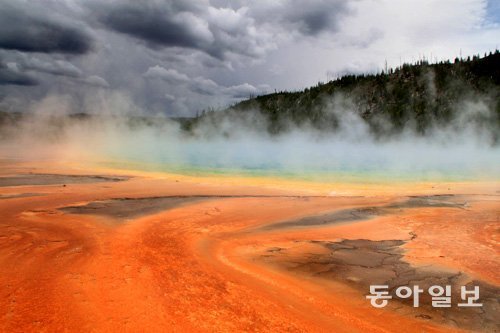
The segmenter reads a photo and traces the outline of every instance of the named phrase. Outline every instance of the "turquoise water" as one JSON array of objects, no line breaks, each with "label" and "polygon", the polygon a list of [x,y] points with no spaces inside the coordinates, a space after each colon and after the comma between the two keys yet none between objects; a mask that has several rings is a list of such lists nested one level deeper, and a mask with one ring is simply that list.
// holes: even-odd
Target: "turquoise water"
[{"label": "turquoise water", "polygon": [[267,167],[238,168],[216,167],[206,167],[199,165],[177,165],[166,163],[145,163],[140,160],[129,160],[127,161],[114,161],[100,162],[104,166],[119,169],[171,173],[190,176],[210,176],[229,177],[233,176],[273,178],[313,182],[341,182],[364,183],[411,182],[420,181],[424,182],[429,181],[449,181],[500,180],[500,177],[491,173],[485,173],[481,174],[464,172],[461,170],[454,170],[453,172],[448,169],[436,170],[417,170],[410,171],[396,170],[386,171],[368,167],[364,169],[348,170],[331,169],[327,170],[311,169],[307,171],[275,169]]},{"label": "turquoise water", "polygon": [[445,181],[500,180],[500,149],[470,144],[457,144],[446,146],[440,146],[426,142],[392,142],[388,144],[363,143],[355,142],[315,141],[298,139],[274,140],[253,138],[253,140],[221,140],[206,142],[200,140],[172,141],[134,141],[107,147],[103,151],[106,166],[118,168],[203,176],[213,175],[222,176],[270,177],[318,182],[379,182],[402,181]]}]

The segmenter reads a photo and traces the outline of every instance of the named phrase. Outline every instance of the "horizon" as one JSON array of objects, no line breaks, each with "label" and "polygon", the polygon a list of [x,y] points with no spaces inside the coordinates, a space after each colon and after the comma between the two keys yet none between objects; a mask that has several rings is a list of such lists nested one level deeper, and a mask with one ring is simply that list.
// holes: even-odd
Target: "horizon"
[{"label": "horizon", "polygon": [[[465,56],[457,56],[447,59],[437,60],[433,62],[424,56],[420,59],[410,62],[406,62],[396,66],[379,69],[375,72],[353,73],[345,73],[338,77],[333,78],[328,81],[324,82],[319,81],[314,85],[295,90],[287,90],[268,92],[262,92],[261,94],[251,95],[236,102],[217,108],[210,105],[206,106],[202,109],[196,110],[192,114],[182,115],[149,114],[142,109],[136,114],[129,114],[125,115],[119,110],[114,114],[104,114],[104,116],[121,116],[143,118],[156,118],[160,119],[164,118],[175,119],[194,119],[198,118],[206,112],[218,112],[230,109],[238,105],[243,102],[268,96],[279,94],[289,94],[302,93],[309,89],[313,89],[319,86],[338,82],[345,78],[352,77],[362,78],[372,76],[378,76],[382,75],[389,76],[394,74],[406,66],[430,66],[444,64],[454,64],[457,60],[461,62],[471,62],[476,60],[480,60],[493,55],[498,54],[500,50],[498,49],[481,54],[477,54]],[[83,115],[99,115],[99,112],[89,112],[86,110],[77,112],[69,112],[70,116]],[[19,110],[7,111],[0,109],[0,113],[4,112],[9,113],[25,113],[36,112],[37,110],[33,108],[30,112]]]}]

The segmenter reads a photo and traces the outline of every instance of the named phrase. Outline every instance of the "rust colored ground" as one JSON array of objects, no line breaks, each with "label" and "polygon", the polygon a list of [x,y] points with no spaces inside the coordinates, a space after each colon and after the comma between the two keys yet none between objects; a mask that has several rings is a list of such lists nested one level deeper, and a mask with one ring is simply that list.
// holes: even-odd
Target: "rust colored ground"
[{"label": "rust colored ground", "polygon": [[[404,240],[402,260],[415,267],[433,267],[442,271],[455,269],[468,277],[498,289],[500,261],[498,241],[500,196],[497,183],[409,184],[364,186],[341,184],[310,188],[281,182],[249,181],[234,182],[169,175],[144,175],[105,170],[91,173],[109,176],[133,176],[119,181],[73,181],[69,184],[0,186],[0,332],[341,332],[445,332],[468,328],[434,315],[431,310],[413,308],[399,304],[382,310],[373,308],[365,298],[366,291],[330,274],[328,278],[308,271],[291,269],[289,263],[294,260],[304,263],[312,255],[322,255],[326,249],[317,244],[347,240]],[[417,207],[401,209],[364,220],[309,226],[270,228],[271,225],[341,210],[385,206],[405,201],[408,195],[430,195],[434,194],[461,195],[452,200],[466,203],[465,207]],[[0,176],[7,177],[22,174],[45,174],[90,175],[88,170],[3,161]],[[162,197],[160,201],[133,201],[140,213],[124,216],[119,204],[128,205],[134,198]],[[495,330],[499,323],[489,321],[483,330]],[[168,202],[167,211],[151,206]],[[74,207],[90,205],[80,213]],[[327,196],[334,190],[344,196]],[[481,329],[480,323],[473,323],[472,329]],[[172,203],[163,197],[176,197]],[[200,198],[184,200],[194,195]]]}]

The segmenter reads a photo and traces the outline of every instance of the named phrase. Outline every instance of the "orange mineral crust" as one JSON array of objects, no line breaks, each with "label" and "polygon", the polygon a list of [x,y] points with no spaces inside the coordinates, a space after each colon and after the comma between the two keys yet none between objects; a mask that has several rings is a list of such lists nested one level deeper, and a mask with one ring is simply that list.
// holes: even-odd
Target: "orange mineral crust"
[{"label": "orange mineral crust", "polygon": [[[362,185],[338,184],[308,184],[278,180],[201,177],[113,170],[15,161],[0,161],[0,332],[438,332],[475,331],[494,332],[500,330],[498,298],[500,285],[498,274],[500,263],[498,238],[500,204],[499,183],[422,183]],[[423,294],[420,307],[413,307],[410,300],[392,299],[385,308],[372,307],[367,297],[370,284],[414,285],[452,285],[452,308],[433,308]],[[481,293],[482,308],[458,308],[459,290],[462,285],[478,285]]]}]

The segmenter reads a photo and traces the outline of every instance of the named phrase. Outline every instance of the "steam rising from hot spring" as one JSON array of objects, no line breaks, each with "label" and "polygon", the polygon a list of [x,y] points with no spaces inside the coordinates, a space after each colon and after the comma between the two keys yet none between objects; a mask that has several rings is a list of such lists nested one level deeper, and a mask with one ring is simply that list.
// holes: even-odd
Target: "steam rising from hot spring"
[{"label": "steam rising from hot spring", "polygon": [[14,156],[27,158],[63,159],[84,162],[113,162],[117,165],[181,172],[205,171],[216,172],[236,172],[301,177],[331,180],[344,175],[356,175],[387,179],[405,177],[424,179],[431,177],[472,178],[498,178],[500,167],[500,146],[492,143],[492,137],[498,136],[497,127],[486,128],[474,122],[479,116],[486,117],[494,114],[481,102],[462,103],[457,111],[457,116],[446,127],[434,129],[424,136],[418,135],[410,129],[401,134],[384,139],[374,138],[364,121],[352,110],[332,105],[332,110],[340,121],[339,129],[333,133],[323,133],[306,126],[292,128],[282,135],[270,135],[265,129],[266,121],[256,112],[243,114],[241,121],[233,119],[220,122],[215,126],[209,122],[201,122],[192,134],[181,130],[178,122],[162,118],[149,118],[145,121],[130,122],[130,114],[116,116],[116,109],[101,108],[98,116],[86,117],[69,117],[67,111],[60,112],[62,102],[54,96],[50,102],[15,124],[4,124],[0,131],[3,137],[0,149],[2,156]]}]

